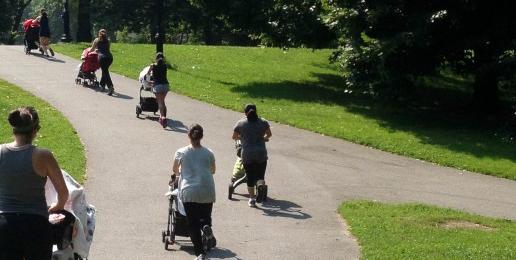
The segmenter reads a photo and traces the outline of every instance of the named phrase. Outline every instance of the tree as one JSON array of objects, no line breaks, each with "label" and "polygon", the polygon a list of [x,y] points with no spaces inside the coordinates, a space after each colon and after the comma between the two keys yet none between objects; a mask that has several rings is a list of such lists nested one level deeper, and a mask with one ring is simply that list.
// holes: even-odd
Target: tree
[{"label": "tree", "polygon": [[14,44],[16,38],[20,29],[21,22],[22,16],[26,7],[31,3],[31,0],[20,0],[4,1],[0,0],[0,10],[2,10],[0,17],[0,33],[7,34],[4,41],[8,44]]},{"label": "tree", "polygon": [[89,0],[78,0],[79,2],[78,15],[78,22],[77,35],[76,37],[77,41],[82,42],[91,42],[92,40],[92,24],[90,19],[91,5],[91,1]]},{"label": "tree", "polygon": [[328,11],[325,21],[340,35],[340,49],[334,56],[345,70],[349,85],[377,89],[410,85],[411,78],[432,73],[443,66],[451,67],[455,72],[475,75],[474,89],[475,105],[478,109],[494,111],[499,107],[498,85],[503,78],[502,70],[514,76],[514,54],[516,35],[516,21],[513,17],[514,4],[509,0],[494,1],[474,0],[439,1],[421,1],[401,0],[391,1],[369,0],[328,0],[326,4]]}]

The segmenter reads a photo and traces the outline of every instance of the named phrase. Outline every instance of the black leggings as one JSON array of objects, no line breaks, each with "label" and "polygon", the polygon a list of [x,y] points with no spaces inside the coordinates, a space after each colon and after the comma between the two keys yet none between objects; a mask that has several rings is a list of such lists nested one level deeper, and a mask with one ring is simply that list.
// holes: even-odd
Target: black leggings
[{"label": "black leggings", "polygon": [[99,61],[102,72],[100,83],[101,86],[113,86],[113,84],[110,75],[109,68],[113,61],[113,58],[111,54],[100,54],[99,57]]},{"label": "black leggings", "polygon": [[48,219],[42,216],[29,214],[8,213],[0,214],[0,259],[19,260],[50,260],[52,256],[51,231]]},{"label": "black leggings", "polygon": [[264,180],[265,173],[267,165],[267,161],[265,161],[261,163],[254,163],[244,164],[244,168],[246,173],[247,179],[247,186],[249,187],[253,187],[255,186],[257,181],[260,180]]},{"label": "black leggings", "polygon": [[189,232],[191,240],[194,246],[195,255],[205,254],[202,243],[201,230],[205,225],[212,226],[211,212],[212,214],[213,203],[203,203],[185,202],[184,207],[186,212],[189,228]]}]

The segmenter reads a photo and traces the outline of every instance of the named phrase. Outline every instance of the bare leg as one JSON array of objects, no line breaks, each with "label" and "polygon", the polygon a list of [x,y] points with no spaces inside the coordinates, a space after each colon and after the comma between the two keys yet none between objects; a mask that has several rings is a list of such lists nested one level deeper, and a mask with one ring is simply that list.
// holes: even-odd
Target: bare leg
[{"label": "bare leg", "polygon": [[255,198],[255,187],[248,187],[249,198]]},{"label": "bare leg", "polygon": [[160,114],[160,118],[166,118],[167,114],[167,108],[165,102],[165,98],[167,94],[168,93],[156,93],[156,98],[158,105]]}]

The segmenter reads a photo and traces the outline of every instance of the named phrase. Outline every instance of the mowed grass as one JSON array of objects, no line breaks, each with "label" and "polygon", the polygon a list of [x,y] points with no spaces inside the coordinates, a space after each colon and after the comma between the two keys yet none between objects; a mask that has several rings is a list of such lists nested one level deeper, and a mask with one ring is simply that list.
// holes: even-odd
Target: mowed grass
[{"label": "mowed grass", "polygon": [[41,124],[41,128],[34,142],[36,146],[49,149],[53,152],[61,168],[66,171],[78,181],[83,183],[85,179],[85,157],[84,148],[75,130],[65,117],[58,111],[47,103],[14,85],[0,79],[0,143],[9,143],[13,141],[12,130],[7,120],[9,112],[21,106],[33,106],[38,112]]},{"label": "mowed grass", "polygon": [[362,259],[516,259],[516,223],[508,220],[494,219],[465,213],[453,210],[418,204],[406,204],[396,205],[365,201],[344,202],[339,209],[339,213],[347,220],[351,233],[357,238],[361,248]]},{"label": "mowed grass", "polygon": [[[497,130],[477,125],[474,120],[448,116],[447,112],[427,111],[422,104],[416,111],[394,106],[344,88],[343,79],[335,66],[330,64],[328,60],[331,50],[290,49],[286,52],[275,48],[258,48],[211,46],[165,45],[165,54],[172,67],[169,74],[172,90],[178,93],[240,112],[245,103],[256,103],[260,115],[268,119],[394,153],[457,168],[516,180],[516,145]],[[155,45],[121,44],[114,43],[112,47],[114,62],[111,68],[114,72],[136,79],[141,69],[153,61]],[[57,51],[75,58],[79,57],[86,44],[60,44],[54,46]],[[461,80],[447,78],[442,80],[430,80],[437,85],[433,93],[462,84]],[[467,102],[459,98],[457,104]],[[173,118],[173,106],[170,111]],[[451,96],[444,92],[445,97]]]}]

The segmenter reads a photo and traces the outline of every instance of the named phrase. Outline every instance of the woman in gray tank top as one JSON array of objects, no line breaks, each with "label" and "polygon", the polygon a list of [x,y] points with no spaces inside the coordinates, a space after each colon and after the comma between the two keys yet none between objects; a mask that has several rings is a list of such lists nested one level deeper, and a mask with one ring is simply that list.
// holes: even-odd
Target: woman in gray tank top
[{"label": "woman in gray tank top", "polygon": [[[48,150],[35,147],[32,143],[40,128],[38,115],[35,109],[31,107],[23,107],[12,111],[9,115],[8,120],[13,129],[14,142],[0,145],[0,259],[39,259],[43,260],[51,259],[52,249],[50,227],[48,220],[48,213],[62,210],[68,198],[68,191],[60,169],[57,162],[52,153]],[[58,203],[47,208],[44,187],[48,176],[58,194]]]}]

